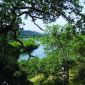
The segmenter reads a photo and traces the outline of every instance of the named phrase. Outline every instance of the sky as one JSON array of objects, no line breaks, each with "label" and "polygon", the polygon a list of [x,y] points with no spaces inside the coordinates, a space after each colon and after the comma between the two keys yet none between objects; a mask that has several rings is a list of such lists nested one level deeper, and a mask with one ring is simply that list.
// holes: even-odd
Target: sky
[{"label": "sky", "polygon": [[[36,26],[32,21],[30,17],[29,16],[26,20],[24,17],[24,16],[25,15],[21,16],[22,19],[22,23],[23,21],[25,25],[19,25],[25,29],[23,30],[28,30],[40,32],[42,33],[43,31],[39,29],[40,28]],[[54,22],[50,23],[51,25],[56,24],[58,24],[62,26],[66,24],[67,23],[65,19],[61,16]],[[36,23],[43,29],[47,28],[46,27],[42,20],[38,19],[37,21],[36,19]],[[85,3],[84,0],[80,0],[80,4],[84,6],[83,12],[85,12],[85,5],[84,7]]]},{"label": "sky", "polygon": [[[25,25],[21,25],[22,28],[23,26],[24,30],[28,30],[35,31],[43,33],[44,32],[40,29],[38,29],[40,28],[36,26],[32,21],[30,17],[29,17],[26,19],[24,19],[24,15],[20,18],[22,18],[22,23],[23,21]],[[60,24],[62,26],[66,24],[66,20],[62,17],[60,15],[59,20],[58,18],[55,22],[49,23],[53,25],[54,24]],[[36,23],[43,29],[47,28],[46,27],[42,20],[38,19],[37,21],[36,19]]]}]

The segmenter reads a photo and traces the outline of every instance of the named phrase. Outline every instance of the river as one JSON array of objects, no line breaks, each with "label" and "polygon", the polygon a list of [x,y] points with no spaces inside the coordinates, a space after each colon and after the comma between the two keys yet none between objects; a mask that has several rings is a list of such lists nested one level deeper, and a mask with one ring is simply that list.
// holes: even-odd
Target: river
[{"label": "river", "polygon": [[[37,57],[41,58],[45,57],[44,47],[40,42],[36,41],[36,42],[40,44],[38,48],[34,50],[32,54],[33,56],[37,56]],[[19,60],[27,60],[29,57],[30,56],[26,53],[22,53],[21,55],[20,53]],[[26,39],[25,38],[25,40],[26,40]]]}]

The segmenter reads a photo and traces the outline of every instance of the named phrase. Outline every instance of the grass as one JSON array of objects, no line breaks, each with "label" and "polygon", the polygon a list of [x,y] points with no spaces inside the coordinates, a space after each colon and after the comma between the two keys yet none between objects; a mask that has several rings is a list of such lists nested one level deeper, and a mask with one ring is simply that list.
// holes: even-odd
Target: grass
[{"label": "grass", "polygon": [[[20,39],[20,40],[23,44],[24,46],[37,45],[34,39],[32,38],[31,38],[24,40],[25,39]],[[19,47],[20,45],[20,43],[16,41],[11,41],[8,43],[15,47]]]}]

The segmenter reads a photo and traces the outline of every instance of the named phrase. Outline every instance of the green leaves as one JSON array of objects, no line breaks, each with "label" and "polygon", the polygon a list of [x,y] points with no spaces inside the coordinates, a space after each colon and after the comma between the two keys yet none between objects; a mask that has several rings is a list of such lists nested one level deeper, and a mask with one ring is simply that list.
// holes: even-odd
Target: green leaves
[{"label": "green leaves", "polygon": [[28,75],[28,78],[32,78],[33,77],[39,73],[40,64],[38,63],[40,62],[38,57],[33,57],[35,58],[28,60],[30,61],[21,61],[19,62],[21,70],[25,71]]},{"label": "green leaves", "polygon": [[[52,60],[53,61],[55,62],[55,60],[58,60],[58,63],[54,64],[58,67],[59,65],[61,70],[60,71],[54,70],[54,72],[57,72],[52,75],[56,74],[60,72],[63,72],[64,73],[64,71],[67,72],[67,74],[65,74],[64,75],[69,76],[70,76],[68,73],[70,71],[70,69],[74,69],[72,68],[76,66],[76,70],[78,69],[78,65],[85,61],[85,59],[83,58],[85,54],[84,53],[84,45],[85,47],[84,42],[85,44],[84,38],[85,36],[80,33],[77,33],[76,30],[74,34],[73,30],[74,30],[72,25],[68,24],[62,27],[57,25],[50,26],[49,25],[47,29],[48,35],[47,34],[46,39],[43,39],[46,41],[43,41],[46,49],[45,49],[48,56],[48,63],[49,62],[51,62],[52,65],[51,66],[53,66],[55,69],[55,67],[51,61]],[[47,66],[51,68],[48,69],[52,68],[50,66],[50,63],[46,65],[49,65]],[[65,79],[63,78],[63,73],[60,77],[62,76],[62,79]],[[63,68],[66,70],[62,70],[62,66]],[[49,59],[51,56],[51,60],[50,60]],[[48,70],[49,73],[50,70]],[[50,72],[49,74],[51,74]],[[69,79],[68,80],[69,82]]]}]

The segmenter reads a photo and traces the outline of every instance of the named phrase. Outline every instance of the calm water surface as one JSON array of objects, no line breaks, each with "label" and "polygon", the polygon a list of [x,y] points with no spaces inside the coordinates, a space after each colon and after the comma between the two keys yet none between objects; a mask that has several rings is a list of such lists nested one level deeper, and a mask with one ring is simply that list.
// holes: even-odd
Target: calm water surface
[{"label": "calm water surface", "polygon": [[[33,56],[37,56],[37,57],[41,58],[45,57],[44,46],[41,44],[40,43],[40,42],[37,41],[37,43],[39,43],[41,45],[35,50],[34,50],[32,54]],[[27,60],[29,57],[30,56],[26,53],[22,53],[24,54],[20,54],[20,59],[18,60]]]}]

